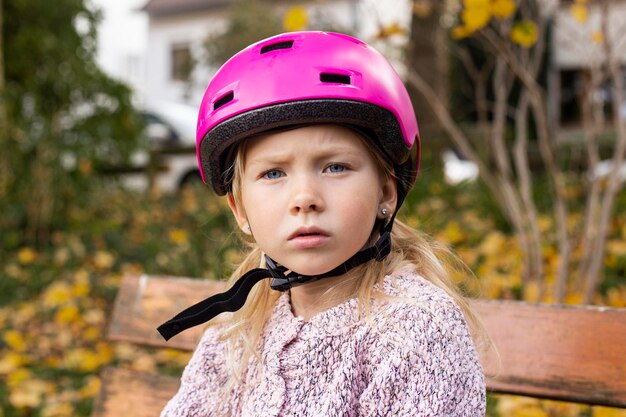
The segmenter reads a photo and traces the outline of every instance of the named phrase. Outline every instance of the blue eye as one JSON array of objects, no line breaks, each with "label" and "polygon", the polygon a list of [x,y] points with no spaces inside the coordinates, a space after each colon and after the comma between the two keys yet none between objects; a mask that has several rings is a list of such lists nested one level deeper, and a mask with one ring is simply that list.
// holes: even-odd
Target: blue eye
[{"label": "blue eye", "polygon": [[263,178],[270,179],[277,179],[283,176],[285,174],[281,171],[276,169],[272,169],[272,170],[267,171],[263,174]]},{"label": "blue eye", "polygon": [[326,169],[328,172],[333,173],[340,173],[345,171],[346,170],[346,166],[338,163],[333,163],[335,164],[330,164]]}]

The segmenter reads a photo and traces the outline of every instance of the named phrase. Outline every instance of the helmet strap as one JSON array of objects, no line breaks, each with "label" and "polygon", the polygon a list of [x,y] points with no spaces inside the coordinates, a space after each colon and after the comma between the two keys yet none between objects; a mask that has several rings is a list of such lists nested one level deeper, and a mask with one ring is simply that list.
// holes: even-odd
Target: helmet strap
[{"label": "helmet strap", "polygon": [[239,310],[244,304],[252,288],[260,281],[267,278],[272,278],[271,288],[280,291],[285,291],[295,286],[329,277],[338,276],[346,273],[355,267],[371,260],[382,261],[391,252],[391,231],[397,210],[395,210],[391,217],[382,224],[380,236],[374,245],[360,251],[343,263],[332,270],[323,274],[310,276],[287,270],[284,266],[278,264],[266,254],[265,259],[268,268],[255,268],[242,275],[229,290],[209,297],[202,301],[189,307],[158,327],[157,329],[164,339],[167,340],[187,329],[205,323],[223,312],[233,312]]}]

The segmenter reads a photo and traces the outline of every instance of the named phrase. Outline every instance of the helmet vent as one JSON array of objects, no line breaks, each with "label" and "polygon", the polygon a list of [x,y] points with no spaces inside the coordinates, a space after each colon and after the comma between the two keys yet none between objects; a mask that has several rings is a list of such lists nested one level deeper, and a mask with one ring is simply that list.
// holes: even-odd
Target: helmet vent
[{"label": "helmet vent", "polygon": [[350,76],[342,74],[330,73],[320,73],[320,81],[326,83],[330,83],[351,84],[351,81]]},{"label": "helmet vent", "polygon": [[234,94],[232,90],[224,95],[214,102],[213,109],[214,111],[233,100],[234,98]]},{"label": "helmet vent", "polygon": [[289,49],[292,48],[294,42],[293,40],[289,40],[287,41],[283,41],[266,45],[261,48],[260,54],[264,54],[275,50],[285,49]]}]

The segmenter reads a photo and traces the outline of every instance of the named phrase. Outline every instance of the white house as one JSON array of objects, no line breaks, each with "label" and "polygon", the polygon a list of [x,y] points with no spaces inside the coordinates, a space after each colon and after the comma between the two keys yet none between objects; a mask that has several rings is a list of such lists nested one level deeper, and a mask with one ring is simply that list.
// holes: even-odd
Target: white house
[{"label": "white house", "polygon": [[[228,20],[229,7],[235,0],[150,0],[141,8],[149,17],[145,67],[146,75],[141,98],[146,101],[170,101],[186,103],[196,107],[199,103],[209,79],[217,68],[208,65],[204,59],[203,43],[208,36],[225,30]],[[297,5],[304,6],[310,19],[309,27],[315,28],[315,18],[333,22],[336,26],[346,28],[351,32],[367,40],[373,36],[379,25],[388,22],[400,22],[408,28],[410,23],[409,0],[346,0],[326,1],[304,0],[300,3],[290,2],[266,2],[280,12]],[[201,62],[189,74],[190,61]],[[393,58],[393,51],[381,51],[389,55]],[[402,64],[398,60],[399,72]]]}]

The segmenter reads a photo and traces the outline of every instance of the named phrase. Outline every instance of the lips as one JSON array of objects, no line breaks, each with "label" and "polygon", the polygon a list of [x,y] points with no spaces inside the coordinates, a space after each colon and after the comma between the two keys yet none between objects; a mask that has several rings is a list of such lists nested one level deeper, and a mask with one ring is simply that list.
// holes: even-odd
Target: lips
[{"label": "lips", "polygon": [[328,237],[329,233],[320,228],[313,226],[303,227],[299,228],[293,233],[288,237],[288,240],[292,240],[298,238],[302,238],[312,236],[317,236]]},{"label": "lips", "polygon": [[329,241],[329,233],[317,227],[301,227],[289,236],[288,241],[299,249],[310,249],[324,246]]}]

